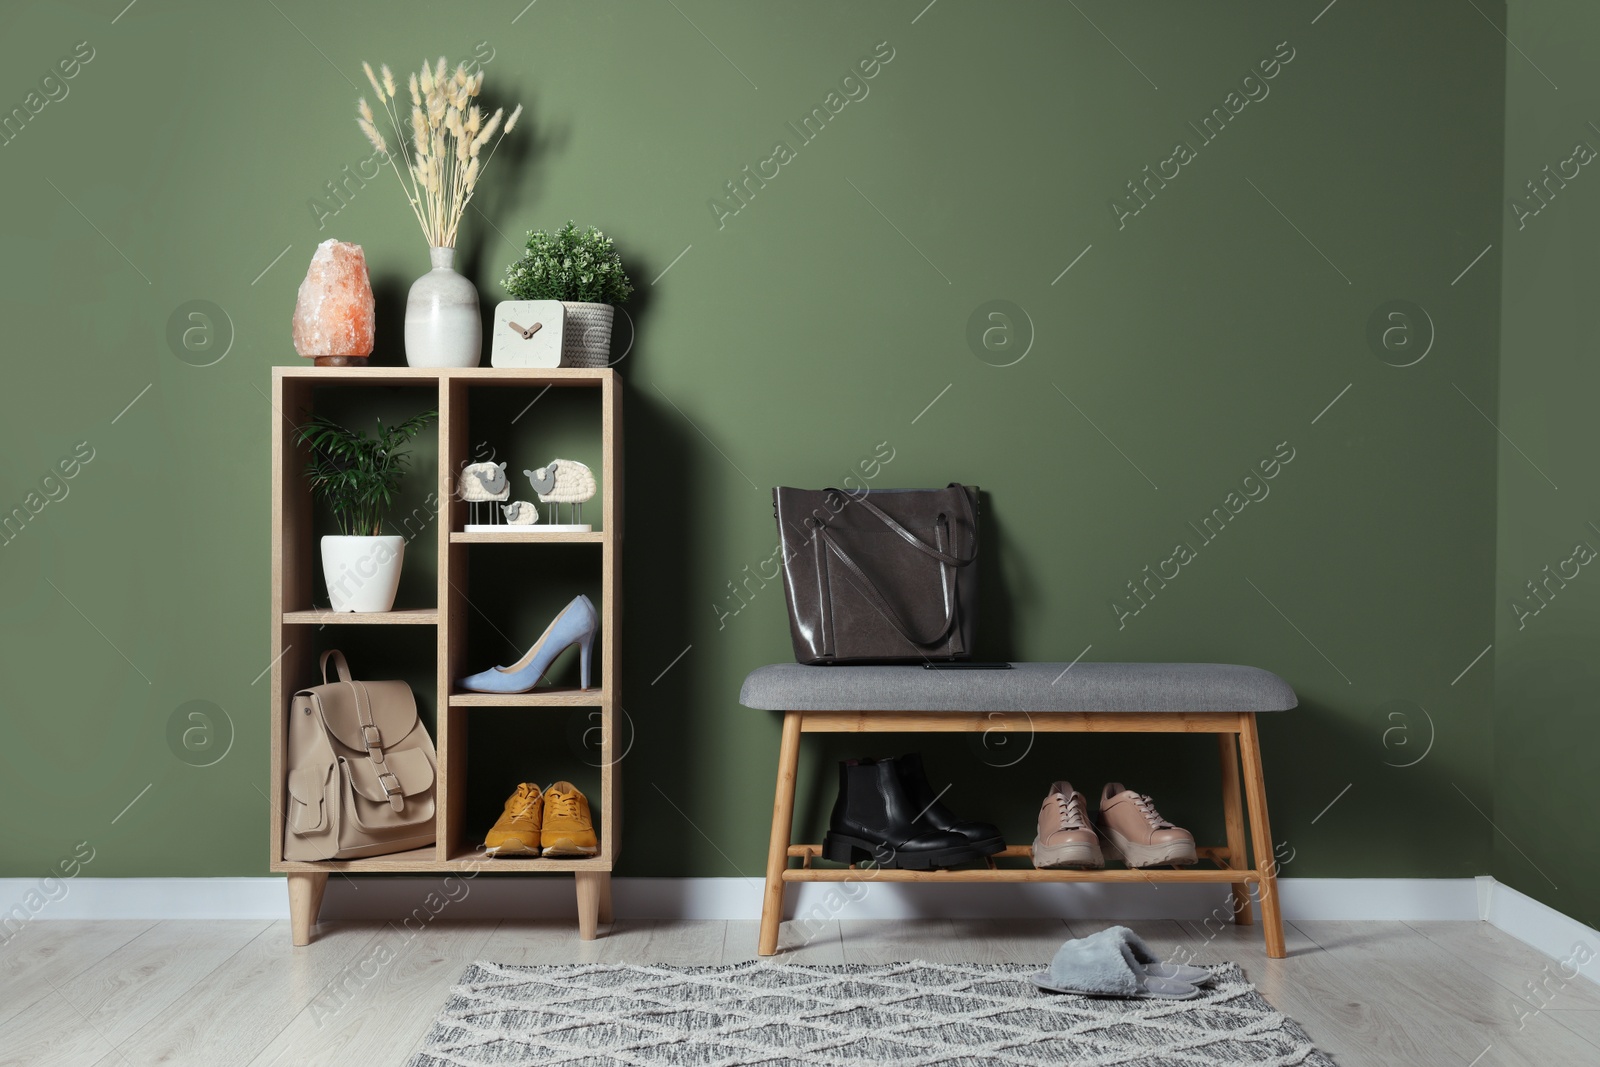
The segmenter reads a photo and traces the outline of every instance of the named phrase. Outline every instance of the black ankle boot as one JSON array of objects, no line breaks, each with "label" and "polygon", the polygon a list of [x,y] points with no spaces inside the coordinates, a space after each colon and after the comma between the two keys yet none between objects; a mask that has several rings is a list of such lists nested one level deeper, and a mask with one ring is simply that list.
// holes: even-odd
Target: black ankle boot
[{"label": "black ankle boot", "polygon": [[938,794],[928,780],[919,753],[909,753],[896,760],[905,793],[916,811],[922,812],[922,820],[934,829],[961,834],[981,856],[990,856],[1005,849],[1004,836],[997,827],[990,823],[960,819],[938,800]]},{"label": "black ankle boot", "polygon": [[887,759],[876,761],[845,761],[840,764],[840,789],[823,845],[823,857],[840,863],[874,863],[877,867],[919,870],[955,866],[981,858],[961,834],[936,830],[918,817],[919,810],[907,796],[895,760]]}]

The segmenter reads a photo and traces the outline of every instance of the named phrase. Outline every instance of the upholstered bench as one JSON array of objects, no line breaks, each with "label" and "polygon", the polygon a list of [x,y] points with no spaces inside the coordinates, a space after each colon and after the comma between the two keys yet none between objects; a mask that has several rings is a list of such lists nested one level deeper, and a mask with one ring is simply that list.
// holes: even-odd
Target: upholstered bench
[{"label": "upholstered bench", "polygon": [[[919,666],[812,666],[781,663],[756,669],[744,681],[739,702],[749,708],[784,712],[759,946],[761,956],[776,953],[786,882],[824,881],[1210,883],[1231,884],[1236,923],[1252,923],[1250,886],[1257,888],[1268,956],[1283,959],[1285,952],[1256,715],[1296,708],[1296,694],[1280,677],[1259,668],[1219,664],[1081,663],[1014,663],[1011,670],[985,669],[932,670]],[[1226,845],[1199,848],[1200,866],[1177,869],[1044,870],[995,864],[993,860],[1031,858],[1030,845],[1009,845],[983,867],[927,871],[814,866],[821,846],[791,843],[800,742],[802,733],[912,733],[935,732],[1015,733],[1046,732],[1214,733],[1220,742]],[[1246,801],[1255,866],[1246,862]]]}]

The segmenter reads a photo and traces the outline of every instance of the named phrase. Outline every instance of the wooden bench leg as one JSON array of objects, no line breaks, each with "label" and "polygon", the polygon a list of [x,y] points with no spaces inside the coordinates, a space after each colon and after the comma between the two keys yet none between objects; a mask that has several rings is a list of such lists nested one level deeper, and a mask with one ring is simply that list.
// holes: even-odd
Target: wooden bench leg
[{"label": "wooden bench leg", "polygon": [[788,849],[793,829],[796,784],[801,736],[802,712],[788,711],[784,715],[773,810],[762,915],[757,954],[767,956],[776,954],[783,909],[784,885],[782,875],[788,864]]},{"label": "wooden bench leg", "polygon": [[[1245,819],[1240,784],[1237,734],[1223,733],[1218,735],[1221,758],[1222,792],[1225,816],[1226,842],[1229,853],[1228,867],[1244,870],[1248,867],[1246,847]],[[1248,883],[1237,882],[1232,884],[1232,906],[1236,925],[1250,925],[1254,918]]]},{"label": "wooden bench leg", "polygon": [[1241,731],[1239,736],[1246,797],[1251,828],[1254,860],[1260,879],[1258,888],[1267,953],[1270,958],[1279,959],[1287,957],[1276,885],[1276,862],[1268,815],[1263,765],[1255,713],[1242,713],[1240,717]]},{"label": "wooden bench leg", "polygon": [[292,944],[298,947],[309,945],[329,876],[327,872],[290,872],[287,877],[287,884],[291,914]]}]

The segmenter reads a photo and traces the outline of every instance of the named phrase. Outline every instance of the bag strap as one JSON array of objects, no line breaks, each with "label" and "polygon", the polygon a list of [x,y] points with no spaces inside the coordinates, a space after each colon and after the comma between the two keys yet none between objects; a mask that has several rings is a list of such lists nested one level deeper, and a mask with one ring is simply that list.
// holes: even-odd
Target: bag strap
[{"label": "bag strap", "polygon": [[[943,564],[940,569],[941,589],[946,606],[945,620],[939,630],[927,638],[916,636],[887,601],[876,585],[837,542],[828,528],[813,517],[805,521],[814,528],[816,534],[841,561],[850,573],[862,583],[861,591],[902,637],[915,646],[932,645],[950,633],[956,621],[955,589],[951,573]],[[907,531],[902,531],[911,541],[942,560],[950,558],[937,549],[929,549]],[[966,651],[963,646],[958,652]]]},{"label": "bag strap", "polygon": [[329,683],[327,668],[330,657],[334,658],[337,673],[340,681],[349,682],[353,679],[346,660],[341,651],[334,649],[330,649],[321,654],[319,665],[324,685]]},{"label": "bag strap", "polygon": [[401,790],[399,780],[387,766],[381,733],[375,722],[371,709],[371,697],[364,683],[353,681],[347,677],[342,680],[350,686],[354,699],[358,722],[361,727],[366,754],[377,775],[377,781],[393,811],[398,813],[404,811],[404,796]]},{"label": "bag strap", "polygon": [[870,502],[865,493],[860,497],[853,497],[836,488],[828,488],[826,492],[839,493],[865,508],[905,541],[919,550],[947,565],[964,567],[973,563],[977,557],[976,538],[977,524],[966,489],[958,483],[952,483],[946,488],[956,488],[969,524],[973,531],[973,554],[965,559],[947,554],[935,547],[927,545],[880,508]]}]

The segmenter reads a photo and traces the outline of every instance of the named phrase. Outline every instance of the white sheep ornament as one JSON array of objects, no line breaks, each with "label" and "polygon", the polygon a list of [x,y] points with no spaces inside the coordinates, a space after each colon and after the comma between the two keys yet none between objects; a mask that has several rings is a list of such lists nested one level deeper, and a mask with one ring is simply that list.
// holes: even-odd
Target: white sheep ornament
[{"label": "white sheep ornament", "polygon": [[554,521],[560,521],[559,505],[563,503],[572,505],[573,524],[582,524],[582,503],[593,498],[597,490],[596,482],[592,471],[581,462],[558,458],[535,470],[524,470],[540,502],[554,505]]},{"label": "white sheep ornament", "polygon": [[530,526],[539,523],[539,516],[536,504],[518,500],[502,506],[501,509],[509,525],[518,526]]},{"label": "white sheep ornament", "polygon": [[[510,498],[510,486],[505,463],[482,462],[465,465],[458,476],[457,489],[458,497],[470,505],[470,522],[477,524],[479,503],[502,503]],[[495,522],[496,509],[490,508],[490,522]]]}]

